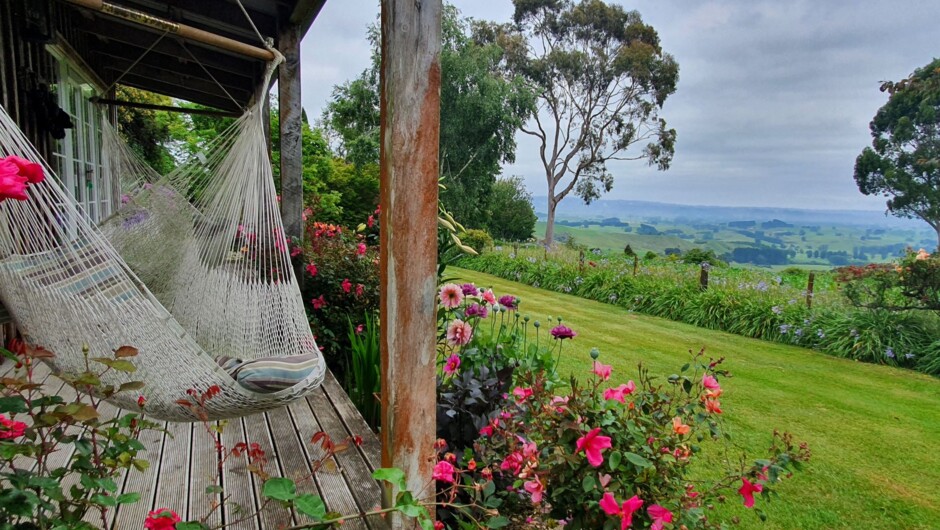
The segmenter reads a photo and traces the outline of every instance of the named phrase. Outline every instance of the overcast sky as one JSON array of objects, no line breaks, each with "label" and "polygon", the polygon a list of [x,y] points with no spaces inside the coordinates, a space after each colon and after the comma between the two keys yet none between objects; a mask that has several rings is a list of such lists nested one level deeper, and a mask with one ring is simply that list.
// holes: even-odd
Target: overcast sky
[{"label": "overcast sky", "polygon": [[[679,134],[672,168],[665,172],[654,171],[639,161],[610,166],[616,178],[613,191],[606,198],[658,201],[685,204],[745,206],[776,206],[822,209],[883,209],[884,199],[860,195],[852,177],[855,156],[871,142],[867,124],[887,97],[879,91],[880,81],[902,79],[940,54],[940,0],[824,0],[806,1],[774,0],[640,0],[635,2],[615,1],[637,11],[658,30],[664,49],[676,57],[680,67],[678,91],[667,101],[662,115]],[[335,85],[354,77],[368,65],[370,52],[365,34],[367,26],[377,19],[377,0],[329,0],[303,42],[303,103],[309,115],[318,118]],[[521,174],[533,195],[547,194],[535,142],[520,134],[517,162],[504,168],[504,175]],[[454,0],[464,16],[508,22],[513,10],[511,0]]]}]

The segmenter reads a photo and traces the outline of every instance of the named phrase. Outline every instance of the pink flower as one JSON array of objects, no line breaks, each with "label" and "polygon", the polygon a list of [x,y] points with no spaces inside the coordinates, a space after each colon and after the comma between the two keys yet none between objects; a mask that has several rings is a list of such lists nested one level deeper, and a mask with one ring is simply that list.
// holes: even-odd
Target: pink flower
[{"label": "pink flower", "polygon": [[680,436],[684,435],[689,433],[691,429],[689,425],[683,423],[681,417],[674,417],[672,421],[672,425],[674,433]]},{"label": "pink flower", "polygon": [[144,528],[148,530],[171,530],[175,529],[175,524],[181,520],[177,514],[168,508],[161,508],[156,510],[149,512],[144,523]]},{"label": "pink flower", "polygon": [[3,415],[0,415],[0,439],[16,439],[23,435],[27,426],[25,423],[10,419]]},{"label": "pink flower", "polygon": [[11,154],[5,159],[17,166],[19,175],[26,178],[29,184],[40,184],[44,179],[44,173],[41,165]]},{"label": "pink flower", "polygon": [[465,314],[466,318],[474,317],[478,317],[482,319],[487,317],[488,313],[488,309],[484,305],[473,303],[466,309]]},{"label": "pink flower", "polygon": [[517,387],[512,390],[512,394],[516,397],[518,403],[524,401],[533,395],[533,390],[530,388]]},{"label": "pink flower", "polygon": [[720,402],[716,400],[712,399],[708,399],[705,403],[707,412],[715,414],[720,414],[723,412],[720,407]]},{"label": "pink flower", "polygon": [[311,300],[312,307],[316,310],[322,309],[328,305],[323,295],[320,296]]},{"label": "pink flower", "polygon": [[463,300],[464,296],[460,287],[461,286],[451,283],[449,284],[445,284],[441,289],[439,295],[440,302],[442,306],[448,309],[452,309],[458,307]]},{"label": "pink flower", "polygon": [[6,199],[25,200],[29,199],[25,192],[28,181],[27,177],[20,175],[18,166],[7,159],[0,159],[0,201]]},{"label": "pink flower", "polygon": [[374,226],[375,220],[373,215],[370,215],[367,219],[367,226],[370,228]]},{"label": "pink flower", "polygon": [[466,283],[461,286],[462,291],[465,296],[479,296],[480,290],[472,283]]},{"label": "pink flower", "polygon": [[560,340],[569,339],[573,339],[578,334],[568,327],[563,325],[558,325],[553,328],[550,332],[552,336],[556,339]]},{"label": "pink flower", "polygon": [[318,270],[315,264],[311,263],[310,262],[305,268],[308,274],[312,277],[317,275],[318,271]]},{"label": "pink flower", "polygon": [[364,330],[364,324],[360,324],[356,326],[355,331],[356,334],[361,334]]},{"label": "pink flower", "polygon": [[488,289],[482,293],[482,299],[490,305],[496,305],[496,299],[495,295],[491,289]]},{"label": "pink flower", "polygon": [[302,211],[302,220],[306,221],[307,220],[313,215],[313,211],[309,206]]},{"label": "pink flower", "polygon": [[360,242],[357,247],[356,254],[360,256],[365,255],[367,250],[365,243]]},{"label": "pink flower", "polygon": [[738,491],[740,495],[742,495],[745,508],[751,508],[754,504],[754,499],[753,494],[762,492],[763,486],[759,483],[753,484],[748,480],[742,476],[742,487]]},{"label": "pink flower", "polygon": [[356,297],[357,296],[361,296],[363,295],[365,286],[362,284],[357,284],[355,290]]},{"label": "pink flower", "polygon": [[715,377],[707,374],[703,375],[702,383],[704,387],[709,390],[720,390],[720,385]]},{"label": "pink flower", "polygon": [[495,429],[499,427],[499,419],[494,417],[489,423],[489,424],[480,429],[480,436],[492,436]]},{"label": "pink flower", "polygon": [[598,467],[603,463],[602,450],[612,447],[611,438],[600,435],[601,428],[599,427],[592,430],[587,434],[579,438],[576,442],[576,453],[584,451],[590,465],[594,467]]},{"label": "pink flower", "polygon": [[512,295],[504,295],[499,298],[498,302],[502,306],[507,310],[513,310],[517,309],[518,300],[519,299]]},{"label": "pink flower", "polygon": [[290,257],[295,257],[301,255],[303,252],[303,248],[299,246],[295,246],[291,248]]},{"label": "pink flower", "polygon": [[443,369],[445,373],[449,375],[453,375],[458,370],[461,363],[461,358],[455,354],[450,356],[447,360]]},{"label": "pink flower", "polygon": [[445,460],[440,460],[433,469],[432,478],[439,481],[450,483],[455,483],[455,474],[456,470],[452,464]]},{"label": "pink flower", "polygon": [[558,413],[563,413],[565,407],[569,401],[569,396],[554,396],[550,402],[551,406],[555,406],[555,411]]},{"label": "pink flower", "polygon": [[600,377],[602,381],[606,381],[610,378],[612,371],[612,367],[609,365],[605,365],[597,361],[594,361],[593,366],[593,373]]},{"label": "pink flower", "polygon": [[673,513],[658,504],[655,504],[648,507],[647,512],[653,523],[650,530],[662,530],[664,524],[673,522]]},{"label": "pink flower", "polygon": [[138,406],[141,408],[143,408],[144,407],[146,402],[146,398],[142,395],[138,397],[137,402]]},{"label": "pink flower", "polygon": [[537,461],[538,459],[539,451],[536,442],[524,442],[522,452],[525,459],[528,460]]},{"label": "pink flower", "polygon": [[632,517],[635,512],[641,508],[644,502],[635,495],[619,505],[613,495],[609,492],[605,492],[599,504],[600,508],[608,515],[621,517],[621,530],[624,530],[632,525]]},{"label": "pink flower", "polygon": [[350,293],[352,286],[352,284],[348,278],[346,278],[341,282],[341,287],[344,293]]},{"label": "pink flower", "polygon": [[469,323],[464,322],[459,319],[455,319],[448,327],[446,333],[446,337],[449,344],[453,346],[461,346],[470,342],[473,330]]},{"label": "pink flower", "polygon": [[544,489],[544,485],[540,479],[536,478],[536,479],[528,481],[524,483],[524,489],[531,494],[533,504],[539,504],[542,500]]},{"label": "pink flower", "polygon": [[507,456],[500,465],[500,469],[504,471],[510,471],[515,476],[520,472],[523,461],[523,457],[521,453],[516,451]]},{"label": "pink flower", "polygon": [[625,396],[630,394],[635,391],[635,383],[631,380],[626,384],[622,384],[615,388],[609,388],[604,391],[603,398],[606,400],[615,400],[625,404]]}]

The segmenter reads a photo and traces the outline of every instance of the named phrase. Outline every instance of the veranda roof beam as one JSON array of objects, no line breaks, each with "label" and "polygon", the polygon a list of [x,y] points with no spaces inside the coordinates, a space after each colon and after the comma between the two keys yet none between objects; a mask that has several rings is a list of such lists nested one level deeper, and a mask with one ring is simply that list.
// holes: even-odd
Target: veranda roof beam
[{"label": "veranda roof beam", "polygon": [[230,117],[237,117],[242,116],[240,112],[223,111],[219,110],[190,108],[169,106],[145,103],[101,98],[92,98],[91,102],[109,106],[115,106],[172,112],[184,114],[213,116]]},{"label": "veranda roof beam", "polygon": [[226,37],[205,31],[188,25],[175,22],[101,0],[64,0],[65,2],[90,9],[94,11],[171,34],[176,35],[184,39],[208,45],[240,55],[266,61],[275,60],[272,52],[266,49],[251,45]]}]

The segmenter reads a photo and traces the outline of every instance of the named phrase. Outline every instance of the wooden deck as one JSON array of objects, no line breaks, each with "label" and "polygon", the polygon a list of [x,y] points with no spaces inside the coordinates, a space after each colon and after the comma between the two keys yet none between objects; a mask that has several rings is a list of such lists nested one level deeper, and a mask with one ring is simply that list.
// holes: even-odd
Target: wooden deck
[{"label": "wooden deck", "polygon": [[[268,456],[265,471],[271,476],[287,476],[297,481],[299,492],[318,494],[323,498],[329,510],[345,514],[357,513],[380,506],[381,490],[371,475],[380,460],[380,443],[333,376],[329,372],[324,385],[307,397],[283,408],[230,421],[225,425],[219,438],[227,448],[241,442],[258,442]],[[211,512],[208,522],[212,526],[223,522],[231,529],[275,529],[308,522],[305,517],[271,504],[258,514],[260,481],[248,471],[246,457],[230,458],[220,471],[213,437],[202,424],[167,423],[167,433],[148,431],[139,438],[147,450],[141,457],[151,461],[146,472],[131,471],[119,481],[120,491],[141,493],[141,502],[124,506],[109,514],[107,529],[141,529],[148,510],[170,507],[186,520],[203,517]],[[325,431],[337,443],[352,435],[362,436],[363,443],[339,453],[310,479],[312,462],[324,454],[319,444],[311,444],[310,439],[317,431]],[[75,394],[50,373],[44,365],[35,372],[48,388],[67,399]],[[386,529],[387,525],[381,517],[373,516],[367,520],[355,519],[345,521],[342,528],[363,529]],[[206,494],[207,486],[222,486],[225,501],[222,509],[210,509],[222,499],[219,494]],[[116,414],[118,410],[105,404],[101,414]],[[12,363],[0,364],[0,373],[9,372]],[[56,454],[60,466],[70,455]],[[88,520],[104,526],[99,518]]]}]

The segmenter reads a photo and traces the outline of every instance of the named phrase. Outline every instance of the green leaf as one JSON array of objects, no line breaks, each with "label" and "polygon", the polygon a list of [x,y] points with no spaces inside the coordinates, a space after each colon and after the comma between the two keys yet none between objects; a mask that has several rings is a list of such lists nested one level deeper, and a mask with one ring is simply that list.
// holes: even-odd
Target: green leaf
[{"label": "green leaf", "polygon": [[29,411],[25,399],[19,396],[12,396],[10,397],[6,397],[0,398],[0,413],[24,413]]},{"label": "green leaf", "polygon": [[134,391],[142,389],[145,387],[145,383],[138,381],[134,381],[121,384],[118,390],[118,392],[130,391]]},{"label": "green leaf", "polygon": [[434,530],[434,522],[429,518],[423,518],[418,521],[420,526],[422,530]]},{"label": "green leaf", "polygon": [[293,500],[296,496],[296,487],[293,481],[287,478],[272,478],[265,482],[263,486],[262,493],[264,497],[282,501],[288,501]]},{"label": "green leaf", "polygon": [[90,500],[93,503],[101,506],[114,507],[118,505],[116,497],[106,496],[102,494],[98,494],[92,496]]},{"label": "green leaf", "polygon": [[30,455],[32,448],[32,446],[25,444],[17,444],[5,442],[0,442],[0,460],[10,460],[20,455]]},{"label": "green leaf", "polygon": [[624,457],[633,464],[641,468],[647,468],[653,466],[652,462],[642,456],[635,453],[629,452],[625,452]]},{"label": "green leaf", "polygon": [[117,504],[130,504],[135,503],[139,501],[141,497],[140,493],[134,492],[130,492],[132,493],[127,493],[117,496]]},{"label": "green leaf", "polygon": [[622,455],[619,451],[615,451],[610,454],[608,460],[608,464],[611,471],[616,471],[622,460]]},{"label": "green leaf", "polygon": [[495,483],[491,480],[487,481],[483,488],[483,495],[486,496],[490,496],[494,494],[495,492]]},{"label": "green leaf", "polygon": [[582,481],[582,488],[584,492],[589,492],[595,489],[596,485],[596,482],[593,476],[587,474]]},{"label": "green leaf", "polygon": [[191,522],[185,522],[175,523],[175,530],[206,530],[206,528],[203,524],[198,522],[193,521]]},{"label": "green leaf", "polygon": [[128,373],[136,372],[136,366],[131,362],[126,360],[120,359],[103,358],[99,357],[91,360],[107,366],[115,370]]},{"label": "green leaf", "polygon": [[294,507],[300,512],[317,521],[322,521],[326,514],[326,507],[322,499],[318,496],[310,494],[303,494],[294,499]]},{"label": "green leaf", "polygon": [[373,478],[386,481],[398,487],[398,489],[402,490],[406,489],[405,473],[400,469],[396,468],[379,468],[372,474]]},{"label": "green leaf", "polygon": [[218,494],[222,493],[224,489],[220,486],[216,485],[210,485],[205,488],[205,493],[209,495]]},{"label": "green leaf", "polygon": [[403,514],[408,517],[417,518],[422,515],[427,515],[427,511],[424,507],[419,504],[415,503],[409,503],[397,507],[398,510]]},{"label": "green leaf", "polygon": [[509,524],[509,519],[504,516],[499,516],[488,519],[486,523],[486,528],[496,529],[504,527]]}]

